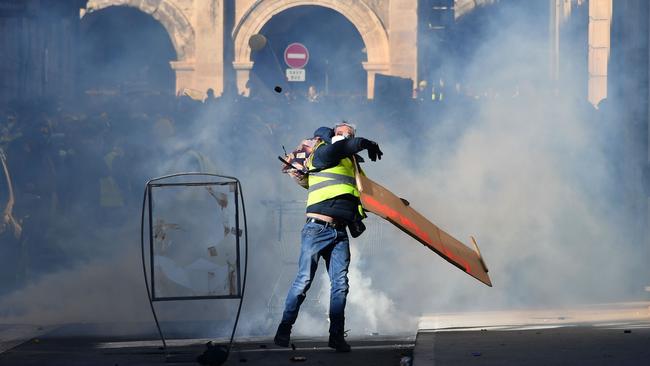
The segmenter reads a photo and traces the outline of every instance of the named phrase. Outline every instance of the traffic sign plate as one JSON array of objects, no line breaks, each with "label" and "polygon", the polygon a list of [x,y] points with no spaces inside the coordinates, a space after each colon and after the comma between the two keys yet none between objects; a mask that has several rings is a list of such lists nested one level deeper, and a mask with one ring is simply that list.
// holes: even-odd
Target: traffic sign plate
[{"label": "traffic sign plate", "polygon": [[292,69],[299,69],[304,67],[308,63],[309,57],[309,53],[306,47],[299,43],[292,43],[285,49],[284,56],[285,63]]},{"label": "traffic sign plate", "polygon": [[292,82],[304,82],[305,80],[305,75],[306,73],[304,69],[286,69],[286,75],[287,81]]}]

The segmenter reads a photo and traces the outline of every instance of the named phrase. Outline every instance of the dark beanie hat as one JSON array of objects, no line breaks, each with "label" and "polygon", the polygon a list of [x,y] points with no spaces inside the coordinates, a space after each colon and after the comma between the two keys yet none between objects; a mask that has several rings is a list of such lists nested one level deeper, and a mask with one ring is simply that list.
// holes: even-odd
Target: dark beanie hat
[{"label": "dark beanie hat", "polygon": [[319,127],[314,133],[314,137],[319,137],[323,140],[328,143],[331,143],[331,139],[334,135],[334,131],[332,128],[326,127]]}]

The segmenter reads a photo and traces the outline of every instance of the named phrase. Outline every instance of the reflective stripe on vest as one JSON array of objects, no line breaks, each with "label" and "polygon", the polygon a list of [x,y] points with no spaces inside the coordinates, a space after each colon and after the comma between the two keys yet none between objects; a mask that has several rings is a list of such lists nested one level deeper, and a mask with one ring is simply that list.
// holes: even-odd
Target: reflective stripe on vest
[{"label": "reflective stripe on vest", "polygon": [[318,183],[310,184],[309,189],[310,192],[322,188],[329,186],[343,183],[352,185],[356,184],[355,178],[344,175],[332,173],[325,172],[321,171],[322,172],[314,172],[309,174],[317,177],[330,178],[327,180],[325,180]]}]

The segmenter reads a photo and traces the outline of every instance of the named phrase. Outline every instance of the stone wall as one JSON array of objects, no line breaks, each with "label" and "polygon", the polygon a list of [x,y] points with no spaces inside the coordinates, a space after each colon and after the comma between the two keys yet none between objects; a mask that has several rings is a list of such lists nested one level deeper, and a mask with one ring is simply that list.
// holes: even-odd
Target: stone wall
[{"label": "stone wall", "polygon": [[[217,96],[224,90],[224,75],[235,69],[239,93],[247,94],[246,83],[253,65],[247,40],[258,31],[276,14],[295,6],[323,6],[341,13],[355,26],[361,35],[368,53],[368,60],[363,66],[367,73],[368,83],[368,97],[373,98],[374,74],[380,73],[413,79],[415,84],[417,77],[417,0],[238,0],[234,1],[233,29],[226,29],[224,20],[231,14],[224,14],[224,0],[88,0],[86,12],[99,11],[110,6],[131,6],[139,9],[161,22],[168,32],[177,54],[177,59],[170,63],[176,74],[176,91],[194,96],[201,95],[209,88],[214,89]],[[232,34],[234,62],[226,61],[224,49],[232,46],[223,44],[231,39],[223,34]]]}]

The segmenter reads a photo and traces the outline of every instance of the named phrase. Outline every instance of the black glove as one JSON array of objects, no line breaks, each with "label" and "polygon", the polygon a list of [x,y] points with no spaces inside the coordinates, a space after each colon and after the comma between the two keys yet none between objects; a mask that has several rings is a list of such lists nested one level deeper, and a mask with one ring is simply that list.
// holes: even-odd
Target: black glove
[{"label": "black glove", "polygon": [[362,146],[362,148],[366,149],[368,151],[368,155],[371,161],[375,162],[378,158],[380,161],[383,154],[383,153],[380,149],[378,144],[375,142],[370,140],[364,139]]}]

